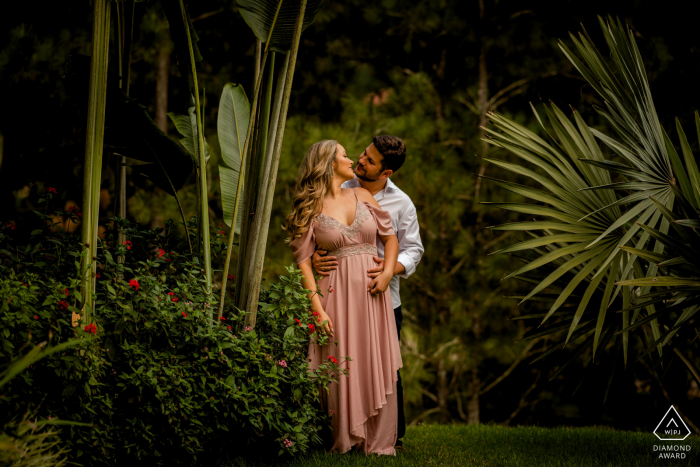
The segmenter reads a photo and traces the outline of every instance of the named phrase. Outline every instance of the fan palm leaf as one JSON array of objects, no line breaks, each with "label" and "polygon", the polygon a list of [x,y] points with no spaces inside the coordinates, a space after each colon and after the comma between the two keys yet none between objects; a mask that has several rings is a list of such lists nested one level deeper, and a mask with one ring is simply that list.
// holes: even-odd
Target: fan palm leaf
[{"label": "fan palm leaf", "polygon": [[[668,234],[670,225],[674,234],[679,228],[696,226],[694,219],[680,219],[674,212],[696,212],[700,203],[700,173],[682,127],[677,123],[682,159],[659,122],[641,57],[632,34],[619,20],[600,21],[610,53],[605,59],[585,31],[577,37],[572,34],[573,50],[560,41],[560,48],[580,73],[603,99],[604,106],[595,108],[612,130],[611,134],[589,127],[574,109],[571,119],[554,104],[544,105],[544,114],[533,109],[546,138],[502,115],[490,113],[491,128],[484,128],[486,141],[520,158],[520,163],[487,158],[492,164],[538,183],[541,189],[491,179],[492,183],[540,204],[510,203],[484,203],[491,206],[533,216],[525,221],[494,226],[494,230],[526,231],[533,238],[497,251],[507,253],[531,249],[536,257],[509,275],[536,284],[521,300],[534,300],[554,289],[559,293],[547,302],[549,309],[542,317],[540,326],[552,318],[556,322],[533,335],[541,338],[569,329],[562,345],[577,337],[585,337],[582,347],[592,346],[593,358],[597,349],[620,333],[625,364],[628,359],[629,332],[644,324],[651,328],[651,341],[661,357],[663,347],[674,334],[673,330],[661,330],[658,319],[668,315],[666,308],[658,312],[654,306],[665,304],[650,294],[651,289],[672,284],[686,289],[698,282],[687,264],[696,249]],[[689,300],[677,320],[677,326],[692,318],[699,306]],[[659,274],[659,268],[680,271],[691,275],[670,279]],[[598,143],[602,143],[617,157],[614,161],[604,156]],[[568,303],[577,308],[573,315],[558,311]],[[696,116],[696,125],[700,134],[700,118]],[[611,309],[620,310],[620,314],[607,312]]]}]

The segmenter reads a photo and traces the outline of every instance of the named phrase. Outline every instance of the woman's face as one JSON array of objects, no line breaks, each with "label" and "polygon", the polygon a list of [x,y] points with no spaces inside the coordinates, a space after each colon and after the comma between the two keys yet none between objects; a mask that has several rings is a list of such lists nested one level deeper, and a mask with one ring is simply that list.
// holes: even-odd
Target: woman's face
[{"label": "woman's face", "polygon": [[339,177],[345,180],[350,180],[354,178],[354,173],[353,168],[354,162],[348,158],[347,154],[343,146],[338,143],[337,146],[335,163],[334,164],[334,174]]}]

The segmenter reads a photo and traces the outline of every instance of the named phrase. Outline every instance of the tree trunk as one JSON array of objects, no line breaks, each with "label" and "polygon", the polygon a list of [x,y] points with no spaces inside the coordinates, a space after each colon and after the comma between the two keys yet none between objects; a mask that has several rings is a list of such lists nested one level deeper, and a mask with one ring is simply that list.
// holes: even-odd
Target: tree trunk
[{"label": "tree trunk", "polygon": [[438,372],[437,370],[438,382],[437,394],[438,400],[438,408],[440,409],[441,419],[441,423],[445,424],[449,423],[450,419],[449,412],[447,406],[447,401],[449,389],[448,384],[447,371],[444,366],[444,358],[440,358],[438,361]]},{"label": "tree trunk", "polygon": [[156,102],[155,123],[161,130],[167,134],[168,91],[168,83],[170,63],[170,50],[166,47],[162,47],[159,53],[158,57],[156,81]]},{"label": "tree trunk", "polygon": [[[479,312],[479,307],[475,306],[472,310],[472,331],[473,341],[472,345],[473,351],[471,374],[471,380],[468,385],[469,399],[467,405],[468,417],[467,424],[480,424],[480,404],[479,395],[481,383],[479,377],[479,365],[478,350],[480,346],[481,328]],[[478,89],[479,119],[479,128],[487,125],[487,116],[489,109],[488,73],[486,61],[487,49],[487,39],[482,36],[479,60],[479,85]],[[480,225],[484,210],[477,218],[476,228],[479,233],[475,236],[477,245],[483,242]],[[474,205],[478,204],[482,178],[478,177],[476,181],[475,188]],[[483,140],[481,146],[481,156],[485,158],[490,146]],[[480,0],[479,4],[482,23],[484,18],[484,2]],[[478,175],[483,176],[485,172],[486,164],[481,164]],[[478,252],[482,249],[477,247]]]},{"label": "tree trunk", "polygon": [[[476,352],[473,352],[471,374],[471,380],[469,384],[469,393],[470,397],[467,404],[468,419],[467,424],[480,424],[480,398],[481,382],[479,376],[479,366],[480,360]],[[474,307],[472,314],[472,323],[473,345],[477,352],[480,347],[481,327],[479,312],[479,307]]]}]

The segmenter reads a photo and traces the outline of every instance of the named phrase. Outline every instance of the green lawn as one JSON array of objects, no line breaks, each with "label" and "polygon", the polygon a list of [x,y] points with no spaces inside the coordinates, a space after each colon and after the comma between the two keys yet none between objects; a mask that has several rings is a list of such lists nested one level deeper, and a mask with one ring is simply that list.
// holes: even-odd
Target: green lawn
[{"label": "green lawn", "polygon": [[[674,466],[700,466],[700,437],[692,435],[682,442],[660,442],[653,434],[610,430],[606,428],[568,428],[504,427],[492,425],[469,426],[465,425],[426,425],[408,428],[404,443],[407,452],[400,453],[396,456],[368,457],[363,454],[328,455],[316,453],[290,461],[275,464],[293,467],[312,466],[326,467],[356,465],[435,466],[512,466],[537,467],[552,466],[591,467],[597,466],[628,467],[665,465]],[[685,459],[658,459],[659,452],[653,452],[654,445],[690,445],[690,451],[685,453]],[[240,461],[221,463],[224,467],[261,467],[266,464]]]}]

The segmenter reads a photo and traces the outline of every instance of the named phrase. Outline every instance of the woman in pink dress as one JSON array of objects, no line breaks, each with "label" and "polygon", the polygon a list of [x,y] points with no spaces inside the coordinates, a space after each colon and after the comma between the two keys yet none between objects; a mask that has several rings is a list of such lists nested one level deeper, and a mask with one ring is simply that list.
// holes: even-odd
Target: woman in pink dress
[{"label": "woman in pink dress", "polygon": [[[308,356],[310,368],[315,369],[332,356],[338,359],[348,355],[352,360],[352,370],[330,385],[327,396],[322,390],[321,403],[332,415],[333,445],[329,452],[345,453],[353,447],[367,454],[396,455],[394,448],[397,434],[397,406],[396,391],[397,371],[402,365],[390,293],[388,289],[398,254],[399,244],[391,225],[389,213],[382,210],[368,191],[362,188],[341,188],[341,183],[354,178],[353,164],[340,144],[333,140],[316,143],[308,150],[300,167],[293,212],[286,220],[285,228],[290,235],[292,252],[304,278],[304,284],[322,325],[317,329],[331,337],[331,344],[321,346],[311,341]],[[319,281],[317,293],[310,259],[317,247],[338,258],[338,268]],[[367,271],[375,266],[377,237],[385,244],[385,259],[384,272],[374,279],[368,277]],[[345,360],[340,368],[348,368]]]}]

